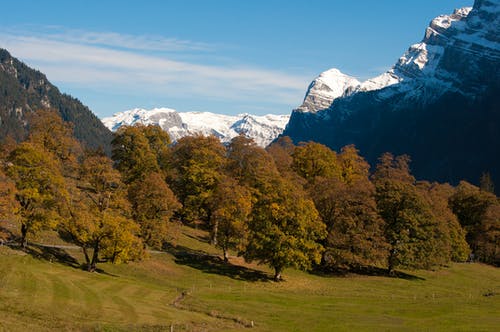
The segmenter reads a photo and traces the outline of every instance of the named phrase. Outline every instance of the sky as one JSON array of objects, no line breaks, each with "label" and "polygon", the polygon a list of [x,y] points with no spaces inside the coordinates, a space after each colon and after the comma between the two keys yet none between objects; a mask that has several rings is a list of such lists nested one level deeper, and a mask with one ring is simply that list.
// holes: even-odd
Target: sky
[{"label": "sky", "polygon": [[473,5],[473,0],[422,0],[416,1],[374,0],[302,0],[227,0],[101,1],[18,0],[2,1],[0,16],[0,46],[30,66],[41,71],[62,91],[79,99],[100,118],[133,108],[169,107],[181,111],[205,111],[227,114],[287,114],[301,103],[310,82],[323,71],[334,67],[361,80],[376,76],[389,69],[410,45],[420,41],[431,19],[441,14],[449,14],[456,8]]}]

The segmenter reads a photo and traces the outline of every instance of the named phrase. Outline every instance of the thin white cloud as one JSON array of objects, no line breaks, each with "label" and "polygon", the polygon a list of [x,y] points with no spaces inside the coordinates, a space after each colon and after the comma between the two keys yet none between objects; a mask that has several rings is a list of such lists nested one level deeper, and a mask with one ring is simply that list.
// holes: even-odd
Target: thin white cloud
[{"label": "thin white cloud", "polygon": [[[200,44],[159,37],[153,39],[149,37],[124,35],[113,33],[100,33],[71,30],[48,35],[32,34],[0,33],[0,47],[4,47],[17,57],[47,74],[48,78],[55,82],[94,86],[111,91],[123,89],[137,93],[146,92],[155,92],[177,97],[210,98],[218,98],[227,100],[254,101],[269,101],[294,104],[299,102],[308,83],[308,78],[288,74],[283,72],[247,66],[209,65],[200,60],[183,61],[177,60],[185,52],[201,49]],[[159,50],[166,50],[171,47],[176,50],[175,58],[166,53],[149,52]]]},{"label": "thin white cloud", "polygon": [[45,40],[59,41],[74,44],[97,45],[107,47],[135,50],[150,51],[176,52],[181,51],[210,51],[214,46],[205,43],[195,42],[187,40],[182,40],[174,38],[166,38],[162,36],[154,35],[138,35],[124,34],[112,32],[100,32],[72,29],[68,29],[58,26],[22,26],[14,28],[3,28],[3,32],[9,35],[38,37]]}]

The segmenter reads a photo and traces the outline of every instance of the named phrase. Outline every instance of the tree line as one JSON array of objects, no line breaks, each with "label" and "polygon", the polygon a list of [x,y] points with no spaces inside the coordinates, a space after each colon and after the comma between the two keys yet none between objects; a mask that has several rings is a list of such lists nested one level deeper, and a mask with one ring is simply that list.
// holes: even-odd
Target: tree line
[{"label": "tree line", "polygon": [[247,137],[237,136],[225,147],[216,137],[192,136],[182,138],[173,145],[167,133],[154,125],[123,126],[115,133],[111,159],[103,151],[84,149],[73,137],[73,128],[53,111],[38,111],[30,119],[29,138],[20,144],[8,139],[1,144],[0,214],[19,222],[21,246],[26,246],[28,237],[45,228],[57,230],[61,237],[81,247],[88,271],[94,271],[99,261],[124,262],[143,258],[147,248],[163,248],[171,237],[173,220],[194,225],[209,230],[211,244],[221,249],[224,260],[229,261],[229,252],[233,251],[247,260],[269,265],[275,272],[274,279],[279,280],[284,269],[290,267],[331,271],[358,270],[373,267],[386,269],[391,272],[398,268],[429,269],[472,258],[493,265],[500,265],[500,203],[487,176],[483,176],[481,188],[463,181],[457,186],[416,180],[411,174],[409,157],[383,154],[373,171],[354,146],[345,146],[338,153],[319,143],[309,142],[295,146],[288,137],[283,137],[264,150]]}]

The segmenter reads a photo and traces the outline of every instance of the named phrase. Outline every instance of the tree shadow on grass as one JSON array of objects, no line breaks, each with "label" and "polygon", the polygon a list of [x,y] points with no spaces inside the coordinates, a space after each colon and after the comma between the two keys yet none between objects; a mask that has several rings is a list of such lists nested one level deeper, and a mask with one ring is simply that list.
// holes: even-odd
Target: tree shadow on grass
[{"label": "tree shadow on grass", "polygon": [[259,281],[263,282],[271,280],[270,276],[261,271],[248,268],[242,266],[234,265],[228,262],[226,262],[218,256],[208,254],[202,251],[192,249],[180,245],[176,246],[168,246],[164,249],[174,256],[177,264],[190,266],[206,273],[222,275],[234,279],[255,282]]},{"label": "tree shadow on grass", "polygon": [[387,269],[375,267],[357,267],[359,268],[347,269],[324,269],[318,268],[313,270],[311,273],[319,276],[326,277],[346,277],[353,274],[359,275],[370,276],[379,276],[383,277],[403,279],[412,281],[425,280],[425,278],[399,271],[392,271],[390,274]]},{"label": "tree shadow on grass", "polygon": [[0,239],[2,239],[4,241],[11,242],[16,240],[17,238],[17,237],[11,230],[6,228],[2,226],[0,226]]},{"label": "tree shadow on grass", "polygon": [[199,236],[187,234],[184,235],[188,237],[204,243],[209,243],[210,240],[208,236]]},{"label": "tree shadow on grass", "polygon": [[[17,249],[21,249],[26,253],[37,259],[44,260],[52,263],[54,262],[62,264],[73,268],[82,270],[87,271],[87,263],[81,263],[72,256],[66,252],[66,250],[62,248],[54,247],[43,245],[30,243],[28,247],[23,249],[18,246],[17,245]],[[105,275],[115,277],[119,276],[105,271],[99,267],[93,272]]]},{"label": "tree shadow on grass", "polygon": [[66,252],[63,248],[51,247],[35,244],[31,244],[22,250],[33,257],[39,259],[45,260],[51,262],[56,262],[68,266],[75,268],[81,268],[81,264],[72,256]]}]

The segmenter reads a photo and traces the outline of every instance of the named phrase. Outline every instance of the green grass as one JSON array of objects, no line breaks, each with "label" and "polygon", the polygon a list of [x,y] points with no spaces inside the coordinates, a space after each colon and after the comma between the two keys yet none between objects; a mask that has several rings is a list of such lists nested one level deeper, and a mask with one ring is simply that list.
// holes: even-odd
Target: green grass
[{"label": "green grass", "polygon": [[[500,325],[500,269],[480,264],[454,264],[449,268],[436,271],[405,271],[415,277],[406,279],[375,276],[362,276],[332,277],[313,275],[293,270],[285,270],[285,282],[275,283],[266,278],[272,274],[268,268],[245,264],[239,259],[232,258],[233,265],[226,266],[214,255],[219,253],[205,242],[206,234],[201,231],[183,227],[176,242],[177,247],[164,254],[151,254],[151,258],[142,262],[121,265],[101,264],[102,273],[89,273],[57,261],[57,252],[41,253],[46,258],[37,258],[37,248],[30,255],[0,246],[0,331],[32,330],[37,331],[70,330],[101,331],[169,331],[172,324],[175,331],[235,331],[248,329],[254,331],[355,331],[370,330],[397,331],[448,330],[465,331],[495,331]],[[80,251],[68,250],[68,254],[81,262]],[[248,328],[253,320],[254,328]]]}]

